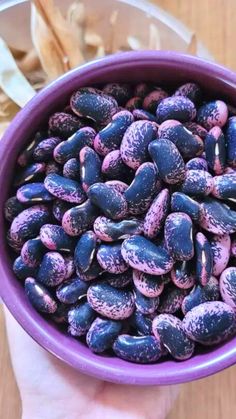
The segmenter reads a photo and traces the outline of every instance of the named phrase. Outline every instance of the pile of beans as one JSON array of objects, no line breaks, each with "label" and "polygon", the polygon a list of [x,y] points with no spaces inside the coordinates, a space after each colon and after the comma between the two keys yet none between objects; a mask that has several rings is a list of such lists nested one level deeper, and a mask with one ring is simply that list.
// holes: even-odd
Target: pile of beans
[{"label": "pile of beans", "polygon": [[196,83],[188,82],[171,92],[147,83],[141,83],[135,86],[112,82],[99,89],[92,87],[81,88],[72,94],[69,105],[49,118],[46,130],[37,132],[32,141],[18,156],[16,174],[12,187],[12,195],[5,204],[5,218],[10,223],[7,238],[10,247],[16,254],[13,266],[14,273],[23,282],[28,299],[37,310],[67,329],[70,336],[86,338],[87,346],[95,353],[114,353],[125,360],[141,363],[155,362],[162,356],[170,355],[176,360],[185,360],[192,356],[197,345],[211,345],[220,343],[236,334],[236,213],[234,209],[236,194],[236,116],[231,116],[227,105],[221,100],[208,100]]}]

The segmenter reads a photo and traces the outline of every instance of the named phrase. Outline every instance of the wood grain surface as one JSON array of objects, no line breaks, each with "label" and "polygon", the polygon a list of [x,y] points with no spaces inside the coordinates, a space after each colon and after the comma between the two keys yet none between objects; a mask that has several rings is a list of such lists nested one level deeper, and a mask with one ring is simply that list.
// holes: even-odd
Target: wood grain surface
[{"label": "wood grain surface", "polygon": [[[236,0],[154,0],[152,1],[178,18],[196,33],[197,37],[201,40],[214,56],[218,62],[236,70],[236,55],[234,50],[235,42],[236,18]],[[236,415],[235,388],[236,390],[236,366],[203,380],[186,384],[182,386],[180,396],[167,419],[233,419]],[[2,313],[0,309],[0,419],[19,419],[21,415],[21,411],[19,395],[15,382],[11,367]]]}]

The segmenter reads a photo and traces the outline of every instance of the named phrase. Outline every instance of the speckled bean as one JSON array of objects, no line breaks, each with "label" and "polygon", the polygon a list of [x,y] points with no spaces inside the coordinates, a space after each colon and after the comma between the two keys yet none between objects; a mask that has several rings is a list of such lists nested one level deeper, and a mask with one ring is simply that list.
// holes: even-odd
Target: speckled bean
[{"label": "speckled bean", "polygon": [[29,183],[22,186],[17,190],[16,196],[18,200],[22,203],[26,203],[30,205],[31,204],[32,205],[36,203],[45,203],[53,200],[54,198],[52,194],[48,192],[48,191],[43,183],[37,182],[39,183]]},{"label": "speckled bean", "polygon": [[192,82],[188,82],[177,88],[178,89],[174,92],[173,96],[182,96],[186,97],[192,101],[196,106],[199,105],[202,99],[202,92],[200,86],[196,83]]},{"label": "speckled bean", "polygon": [[25,281],[25,291],[28,298],[30,302],[34,307],[37,311],[44,313],[51,314],[56,312],[57,308],[57,304],[55,300],[50,293],[44,286],[40,284],[32,277],[28,277]]},{"label": "speckled bean", "polygon": [[213,276],[212,275],[208,282],[205,286],[197,285],[193,288],[189,294],[185,297],[182,303],[182,310],[184,314],[185,314],[193,308],[205,302],[212,301],[216,301],[220,299],[219,281]]},{"label": "speckled bean", "polygon": [[76,247],[75,246],[74,258],[76,269],[78,269],[82,271],[82,272],[86,272],[89,269],[94,258],[97,245],[97,238],[93,231],[86,231],[86,232],[82,234],[82,235],[78,241]]},{"label": "speckled bean", "polygon": [[176,262],[176,263],[171,271],[171,279],[174,284],[179,288],[184,289],[188,289],[192,288],[195,283],[195,275],[192,261],[179,261],[181,262]]},{"label": "speckled bean", "polygon": [[86,341],[88,346],[93,352],[97,353],[101,353],[111,348],[115,340],[121,332],[122,328],[122,323],[118,321],[111,320],[106,319],[96,318],[90,327],[86,337]]},{"label": "speckled bean", "polygon": [[105,244],[101,244],[98,248],[97,254],[97,258],[98,262],[102,268],[108,272],[117,274],[125,272],[128,268],[128,266],[123,258],[122,254],[121,253],[121,243],[117,242],[113,243]]},{"label": "speckled bean", "polygon": [[41,240],[40,237],[36,237],[25,242],[21,250],[21,258],[24,264],[25,264],[30,267],[37,267],[41,262],[43,255],[46,251],[46,249]]},{"label": "speckled bean", "polygon": [[228,305],[233,308],[236,313],[236,267],[228,267],[228,268],[224,270],[221,274],[220,279],[220,290],[221,296],[224,302]]},{"label": "speckled bean", "polygon": [[83,232],[92,227],[93,223],[96,218],[98,214],[98,210],[96,206],[92,204],[92,202],[88,199],[82,204],[72,208],[66,211],[63,216],[62,221],[62,226],[66,233],[72,236],[79,236]]},{"label": "speckled bean", "polygon": [[128,212],[128,206],[126,200],[123,195],[116,190],[102,183],[95,183],[88,190],[87,194],[92,203],[102,210],[106,217],[111,218],[115,220],[120,219],[126,216]]},{"label": "speckled bean", "polygon": [[145,336],[132,336],[123,334],[118,337],[115,341],[113,345],[113,350],[117,356],[128,361],[140,363],[151,363],[156,361],[160,358],[162,354],[162,350],[160,342],[153,336],[149,335]]},{"label": "speckled bean", "polygon": [[136,288],[140,293],[147,297],[152,298],[157,297],[161,294],[164,289],[164,284],[162,276],[157,276],[144,273],[140,271],[134,269],[133,272],[133,281]]},{"label": "speckled bean", "polygon": [[73,135],[65,141],[61,142],[54,150],[53,154],[54,158],[58,163],[62,164],[66,163],[69,159],[78,157],[80,152],[83,147],[88,146],[92,147],[96,133],[94,129],[90,127],[84,127],[79,130]]},{"label": "speckled bean", "polygon": [[38,162],[47,162],[52,159],[53,155],[53,152],[55,148],[62,140],[58,137],[50,137],[45,139],[38,143],[38,144],[34,150],[33,155],[33,159]]},{"label": "speckled bean", "polygon": [[218,175],[223,173],[226,163],[226,150],[224,134],[219,126],[214,126],[216,127],[211,128],[206,136],[205,141],[205,147],[206,159],[208,166],[214,173]]},{"label": "speckled bean", "polygon": [[192,220],[187,214],[179,212],[168,214],[165,222],[164,231],[165,243],[170,254],[176,260],[189,260],[193,257],[194,253],[193,239],[192,234]]},{"label": "speckled bean", "polygon": [[231,240],[230,236],[229,234],[225,234],[223,235],[215,235],[211,238],[210,243],[212,252],[213,262],[213,267],[212,274],[218,277],[227,266],[229,261],[230,256]]},{"label": "speckled bean", "polygon": [[185,360],[190,358],[193,354],[195,347],[195,343],[190,340],[185,333],[182,327],[182,323],[180,319],[176,317],[171,314],[161,314],[154,318],[152,326],[153,332],[155,337],[160,340],[163,345],[168,351],[172,357],[178,360]]},{"label": "speckled bean", "polygon": [[46,169],[46,164],[44,163],[32,163],[24,168],[18,172],[14,180],[14,186],[19,187],[26,183],[30,182],[34,182],[42,180]]},{"label": "speckled bean", "polygon": [[143,230],[143,222],[140,220],[135,218],[131,218],[118,222],[110,219],[103,216],[99,216],[95,221],[93,227],[95,233],[99,239],[103,241],[110,242],[122,239],[126,239],[132,235],[141,234]]},{"label": "speckled bean", "polygon": [[65,279],[66,275],[66,269],[65,262],[61,254],[57,252],[47,252],[43,257],[42,262],[41,262],[37,276],[37,280],[41,283],[46,286],[53,287],[58,285]]},{"label": "speckled bean", "polygon": [[16,258],[13,264],[13,271],[17,277],[18,278],[22,280],[26,279],[27,277],[31,277],[31,276],[35,277],[36,276],[38,272],[38,268],[36,267],[29,266],[29,264],[25,264],[25,262],[23,261],[21,256],[20,256]]},{"label": "speckled bean", "polygon": [[151,238],[155,238],[160,232],[164,224],[164,222],[169,211],[170,199],[169,189],[162,189],[153,201],[145,216],[144,221],[144,236]]},{"label": "speckled bean", "polygon": [[230,207],[212,198],[208,197],[201,203],[200,214],[200,219],[199,223],[202,228],[212,233],[220,235],[233,233],[236,232],[236,211],[231,210]]},{"label": "speckled bean", "polygon": [[210,244],[205,235],[200,232],[196,233],[195,242],[196,265],[196,280],[203,286],[205,286],[209,281],[212,274],[213,268],[213,259],[212,250]]},{"label": "speckled bean", "polygon": [[102,284],[91,285],[88,290],[87,294],[87,298],[89,303],[94,310],[101,315],[114,320],[120,320],[128,318],[133,312],[135,307],[133,294],[129,291],[115,288],[107,284],[100,283]]},{"label": "speckled bean", "polygon": [[188,293],[188,290],[177,287],[173,284],[171,283],[166,285],[160,297],[160,302],[158,308],[158,312],[172,314],[177,312],[181,307],[182,303],[184,299]]},{"label": "speckled bean", "polygon": [[191,170],[203,170],[208,171],[208,166],[207,162],[204,158],[200,157],[196,157],[191,159],[186,163],[186,169]]},{"label": "speckled bean", "polygon": [[74,277],[69,280],[64,282],[57,288],[56,293],[58,300],[65,304],[73,304],[77,302],[81,297],[86,296],[88,287],[89,285],[78,277]]},{"label": "speckled bean", "polygon": [[63,176],[74,180],[79,180],[80,178],[80,164],[79,160],[75,158],[70,158],[72,159],[67,160],[63,167]]},{"label": "speckled bean", "polygon": [[66,139],[69,137],[82,127],[82,125],[83,125],[81,121],[76,115],[72,115],[68,113],[62,112],[55,112],[49,119],[48,126],[49,124],[50,131],[54,134]]},{"label": "speckled bean", "polygon": [[162,100],[158,106],[156,112],[158,123],[161,123],[169,119],[173,119],[177,120],[181,122],[185,122],[190,121],[194,119],[196,115],[196,110],[193,102],[184,96],[173,96]]},{"label": "speckled bean", "polygon": [[236,168],[236,117],[234,116],[230,118],[229,118],[225,131],[225,137],[227,148],[226,147],[227,158],[227,162],[231,167]]},{"label": "speckled bean", "polygon": [[84,302],[70,309],[68,313],[68,324],[69,322],[68,332],[73,336],[82,336],[86,334],[90,327],[96,316],[95,312],[87,302]]},{"label": "speckled bean", "polygon": [[192,220],[196,222],[199,220],[200,214],[200,204],[187,195],[180,192],[175,192],[172,194],[171,201],[171,211],[174,212],[182,212],[188,215]]},{"label": "speckled bean", "polygon": [[168,97],[168,93],[164,90],[162,88],[156,87],[155,89],[148,93],[145,97],[143,101],[142,108],[154,114],[157,108],[157,107],[162,100]]},{"label": "speckled bean", "polygon": [[182,323],[183,329],[189,338],[204,345],[211,345],[220,343],[228,339],[234,335],[236,331],[236,327],[235,314],[232,308],[223,302],[215,301],[200,304],[189,311],[184,318]]},{"label": "speckled bean", "polygon": [[182,184],[180,185],[179,190],[184,193],[191,196],[205,196],[210,194],[213,188],[213,178],[210,173],[209,173],[204,170],[188,170],[187,169],[185,178]]},{"label": "speckled bean", "polygon": [[81,184],[74,180],[67,178],[65,178],[57,174],[49,174],[45,179],[44,184],[49,193],[57,198],[70,203],[79,204],[86,200],[86,196],[82,188]]},{"label": "speckled bean", "polygon": [[67,234],[61,226],[50,224],[45,224],[41,227],[40,232],[40,239],[44,246],[50,250],[53,250],[61,252],[71,252],[73,251],[75,247],[75,243],[74,239]]}]

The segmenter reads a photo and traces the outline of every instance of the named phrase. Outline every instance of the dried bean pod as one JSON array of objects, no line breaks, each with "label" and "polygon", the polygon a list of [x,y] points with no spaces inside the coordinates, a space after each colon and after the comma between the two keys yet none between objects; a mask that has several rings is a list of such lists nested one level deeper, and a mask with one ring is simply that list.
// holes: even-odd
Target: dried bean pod
[{"label": "dried bean pod", "polygon": [[195,343],[190,340],[187,336],[183,330],[181,320],[174,316],[170,314],[161,314],[154,318],[152,326],[154,335],[157,339],[159,339],[164,346],[172,356],[174,358],[178,360],[185,360],[190,358],[193,354],[195,347]]},{"label": "dried bean pod", "polygon": [[138,289],[134,289],[134,298],[136,309],[142,313],[143,314],[151,314],[155,312],[156,311],[159,304],[159,297],[153,297],[151,298],[143,295]]},{"label": "dried bean pod", "polygon": [[62,112],[55,112],[49,119],[48,126],[49,124],[50,131],[54,134],[66,139],[72,135],[83,126],[82,121],[76,116],[68,113]]},{"label": "dried bean pod", "polygon": [[161,275],[166,273],[171,270],[173,265],[173,261],[171,257],[165,248],[161,246],[157,246],[150,241],[143,237],[139,236],[134,236],[130,238],[123,241],[121,252],[124,259],[130,266],[143,272],[148,273],[154,275]]},{"label": "dried bean pod", "polygon": [[33,159],[38,162],[47,162],[53,158],[53,152],[55,148],[62,140],[58,137],[50,137],[46,139],[45,139],[38,143],[38,144],[34,150],[33,155]]},{"label": "dried bean pod", "polygon": [[32,277],[28,277],[25,281],[25,291],[28,298],[30,302],[34,307],[37,311],[44,313],[51,314],[56,312],[57,308],[57,304],[56,302],[50,293],[44,286],[40,284]]},{"label": "dried bean pod", "polygon": [[108,272],[117,274],[125,272],[128,268],[128,267],[123,258],[121,252],[121,243],[112,243],[110,244],[101,244],[98,248],[97,254],[97,258],[98,262],[102,268]]},{"label": "dried bean pod", "polygon": [[236,169],[236,116],[229,118],[226,128],[225,133],[225,137],[227,148],[226,146],[227,154],[227,164],[232,167]]},{"label": "dried bean pod", "polygon": [[110,180],[104,183],[106,184],[106,185],[114,189],[120,193],[123,194],[128,187],[128,186],[125,182],[118,180]]},{"label": "dried bean pod", "polygon": [[117,102],[119,106],[123,106],[132,95],[132,89],[129,84],[123,83],[107,83],[103,88],[103,92],[107,95],[111,95]]},{"label": "dried bean pod", "polygon": [[156,197],[153,201],[145,216],[144,221],[144,234],[146,237],[153,238],[157,236],[163,226],[165,220],[169,211],[170,198],[169,189],[163,189]]},{"label": "dried bean pod", "polygon": [[205,286],[209,281],[212,274],[213,266],[213,257],[211,247],[209,242],[205,236],[200,232],[196,233],[195,242],[196,264],[196,280],[203,286]]},{"label": "dried bean pod", "polygon": [[37,280],[41,283],[46,286],[53,287],[58,285],[65,279],[66,275],[66,269],[65,262],[61,254],[57,252],[47,252],[43,257],[37,276]]},{"label": "dried bean pod", "polygon": [[202,92],[200,86],[197,84],[192,82],[188,82],[177,88],[178,89],[174,92],[173,96],[182,96],[186,97],[192,101],[196,106],[199,105],[202,99]]},{"label": "dried bean pod", "polygon": [[134,310],[134,299],[133,294],[129,291],[118,289],[110,286],[109,284],[102,284],[91,285],[88,290],[87,294],[87,298],[89,303],[93,309],[101,315],[106,317],[110,319],[119,320],[125,319],[131,316]]},{"label": "dried bean pod", "polygon": [[40,239],[44,246],[50,250],[53,250],[61,252],[71,252],[73,251],[75,247],[75,243],[74,239],[67,234],[63,229],[61,226],[50,224],[45,224],[41,227],[40,232]]},{"label": "dried bean pod", "polygon": [[208,131],[203,127],[195,122],[189,121],[191,122],[188,122],[184,123],[184,126],[195,135],[197,135],[204,140],[206,136]]},{"label": "dried bean pod", "polygon": [[42,180],[43,177],[45,172],[46,167],[45,163],[33,163],[27,166],[18,173],[17,174],[14,180],[14,186],[19,187],[26,183],[30,182],[34,182]]},{"label": "dried bean pod", "polygon": [[141,108],[142,106],[142,102],[143,102],[141,97],[137,96],[135,96],[131,98],[126,102],[125,106],[126,110],[130,111],[131,112],[135,109]]},{"label": "dried bean pod", "polygon": [[221,296],[224,302],[234,309],[235,313],[236,311],[236,268],[234,267],[228,267],[228,268],[224,270],[221,274],[220,279],[220,290]]},{"label": "dried bean pod", "polygon": [[190,121],[194,119],[196,115],[196,110],[194,105],[192,101],[187,98],[183,96],[174,96],[163,99],[158,106],[156,112],[158,123],[161,123],[169,119],[173,119],[177,120],[181,122],[185,122]]},{"label": "dried bean pod", "polygon": [[158,140],[151,142],[148,148],[150,155],[158,169],[158,173],[159,177],[167,183],[171,184],[175,184],[180,182],[184,180],[185,176],[185,167],[183,159],[177,148],[171,141],[164,139],[158,139]]},{"label": "dried bean pod", "polygon": [[226,160],[226,151],[225,140],[224,135],[220,127],[216,126],[211,129],[206,136],[205,141],[205,146],[206,160],[210,169],[214,171],[214,173],[218,175],[223,173],[225,168]]},{"label": "dried bean pod", "polygon": [[44,138],[45,138],[45,133],[41,132],[37,132],[34,137],[33,139],[26,148],[22,151],[18,157],[17,162],[21,167],[24,167],[28,165],[32,159],[33,153],[39,142]]},{"label": "dried bean pod", "polygon": [[228,234],[236,232],[236,212],[231,210],[228,206],[220,202],[215,199],[209,197],[204,199],[204,202],[201,203],[200,215],[200,219],[199,223],[202,228],[208,231],[219,235]]},{"label": "dried bean pod", "polygon": [[121,157],[121,154],[119,150],[113,150],[106,155],[103,161],[101,170],[103,174],[107,177],[111,179],[121,179],[130,180],[133,176],[133,171],[125,165]]},{"label": "dried bean pod", "polygon": [[96,316],[96,314],[94,311],[87,302],[84,302],[77,306],[70,309],[68,313],[68,320],[69,324],[68,331],[72,336],[82,336],[86,334],[90,327]]},{"label": "dried bean pod", "polygon": [[77,158],[82,148],[86,146],[92,146],[96,133],[94,129],[90,127],[84,127],[79,130],[73,135],[65,141],[61,142],[54,150],[54,158],[58,163],[63,164],[72,158]]},{"label": "dried bean pod", "polygon": [[178,311],[181,307],[182,303],[184,299],[188,293],[188,290],[179,288],[175,286],[176,285],[169,283],[171,284],[166,285],[163,292],[160,297],[160,302],[158,308],[158,312],[163,313],[167,313],[172,314]]},{"label": "dried bean pod", "polygon": [[107,283],[113,287],[118,288],[124,288],[130,284],[132,283],[132,271],[133,270],[129,269],[128,270],[120,274],[117,274],[105,272],[102,277],[102,280],[106,283]]},{"label": "dried bean pod", "polygon": [[112,121],[104,128],[97,134],[94,140],[94,148],[100,155],[104,156],[110,152],[119,148],[124,134],[129,126],[130,126],[134,119],[132,114],[128,111],[124,110],[117,113],[112,117]]},{"label": "dried bean pod", "polygon": [[219,100],[214,100],[203,105],[198,109],[197,114],[197,123],[198,123],[208,130],[214,127],[215,126],[223,127],[225,124],[227,120],[228,116],[228,111],[227,106],[223,101]]},{"label": "dried bean pod", "polygon": [[86,272],[90,267],[95,255],[95,252],[97,244],[97,238],[93,231],[87,231],[80,237],[75,248],[74,258],[76,269],[78,269],[82,271],[82,272]]},{"label": "dried bean pod", "polygon": [[78,277],[74,277],[69,280],[64,282],[57,288],[56,293],[58,300],[65,304],[72,304],[76,303],[79,299],[87,294],[87,290],[89,285],[84,281],[83,281]]},{"label": "dried bean pod", "polygon": [[37,183],[29,183],[24,185],[20,187],[17,191],[16,197],[20,202],[33,205],[35,203],[44,203],[52,201],[54,199],[53,195],[51,195],[45,187],[44,183],[39,182]]},{"label": "dried bean pod", "polygon": [[154,122],[146,121],[135,121],[129,126],[124,135],[120,146],[121,156],[125,164],[135,170],[143,163],[148,159],[148,146],[150,142],[154,140],[157,136],[157,127]]},{"label": "dried bean pod", "polygon": [[21,258],[24,264],[25,264],[30,267],[37,267],[41,262],[43,255],[46,251],[46,250],[40,238],[41,237],[36,237],[25,242],[21,250]]},{"label": "dried bean pod", "polygon": [[86,342],[88,346],[93,352],[97,353],[101,353],[111,348],[115,340],[121,332],[122,328],[122,323],[118,321],[110,320],[106,319],[96,318],[90,327],[86,337]]},{"label": "dried bean pod", "polygon": [[188,170],[187,169],[185,178],[183,182],[179,188],[180,191],[188,195],[205,196],[210,194],[213,188],[213,178],[209,173],[204,170]]},{"label": "dried bean pod", "polygon": [[209,281],[204,287],[200,285],[195,286],[192,290],[184,299],[182,303],[182,310],[184,314],[185,314],[193,308],[205,302],[211,301],[215,301],[219,300],[220,296],[219,283],[217,279],[213,276],[212,276]]},{"label": "dried bean pod", "polygon": [[167,216],[165,223],[164,231],[165,243],[169,252],[174,259],[182,261],[185,260],[189,260],[193,257],[194,253],[193,239],[192,234],[192,220],[188,215],[184,213],[179,212],[177,213],[172,213]]},{"label": "dried bean pod", "polygon": [[197,222],[199,220],[200,214],[200,204],[188,196],[180,192],[175,192],[172,194],[171,201],[171,211],[174,212],[182,212],[188,215],[192,220]]},{"label": "dried bean pod", "polygon": [[117,191],[106,185],[102,183],[96,183],[91,186],[88,191],[87,194],[92,203],[103,211],[104,215],[115,220],[123,218],[127,215],[128,209],[127,203],[123,195]]},{"label": "dried bean pod", "polygon": [[59,199],[57,199],[53,201],[53,204],[52,209],[53,215],[57,221],[62,222],[63,216],[67,210],[68,211],[71,207],[73,205],[69,203],[61,200]]},{"label": "dried bean pod", "polygon": [[91,148],[87,146],[81,150],[79,155],[80,161],[80,175],[82,186],[86,193],[89,188],[89,187],[95,183],[100,182],[102,181],[101,168],[101,161],[99,157],[95,151]]},{"label": "dried bean pod", "polygon": [[79,204],[85,201],[86,196],[81,186],[81,184],[76,181],[71,179],[65,178],[57,174],[49,174],[45,179],[44,184],[47,190],[55,197],[67,202],[71,203],[75,203]]},{"label": "dried bean pod", "polygon": [[171,278],[172,282],[179,288],[186,289],[192,288],[195,283],[195,276],[193,270],[192,261],[184,261],[182,262],[178,262],[176,263],[171,271]]},{"label": "dried bean pod", "polygon": [[155,113],[157,107],[162,100],[168,97],[168,93],[161,88],[157,87],[153,90],[154,91],[149,92],[145,97],[142,105],[143,109],[152,113]]},{"label": "dried bean pod", "polygon": [[199,136],[195,135],[180,123],[173,126],[169,126],[168,129],[164,130],[163,127],[168,121],[166,121],[162,124],[161,137],[158,129],[159,138],[163,139],[167,139],[175,144],[175,145],[181,154],[184,159],[189,159],[202,154],[204,147],[203,141]]},{"label": "dried bean pod", "polygon": [[109,123],[112,117],[118,110],[118,105],[116,101],[113,97],[107,95],[97,89],[88,87],[83,87],[74,92],[71,97],[70,101],[70,105],[74,113],[79,116],[91,119],[96,122],[101,124],[105,124]]},{"label": "dried bean pod", "polygon": [[223,302],[218,301],[214,301],[200,304],[189,311],[184,318],[182,324],[185,332],[189,338],[204,345],[211,345],[221,343],[234,335],[236,330],[235,314],[232,308]]},{"label": "dried bean pod", "polygon": [[63,176],[74,180],[79,180],[80,178],[80,162],[76,158],[72,158],[68,160],[67,160],[63,167]]},{"label": "dried bean pod", "polygon": [[213,186],[212,195],[220,199],[226,199],[231,200],[234,202],[236,199],[236,173],[232,173],[234,174],[224,174],[220,176],[217,176],[213,178]]},{"label": "dried bean pod", "polygon": [[62,226],[66,233],[72,236],[78,236],[82,233],[88,229],[92,227],[94,221],[98,215],[98,211],[97,207],[92,204],[89,199],[82,204],[78,206],[72,208],[66,211],[63,216],[62,221]]},{"label": "dried bean pod", "polygon": [[225,235],[214,235],[210,242],[212,252],[213,262],[213,275],[218,276],[222,273],[222,272],[227,266],[229,261],[230,255],[231,240],[229,235],[227,234],[223,234]]},{"label": "dried bean pod", "polygon": [[194,158],[193,158],[186,163],[186,169],[191,170],[203,170],[208,171],[208,166],[207,162],[204,158],[200,157],[196,157]]},{"label": "dried bean pod", "polygon": [[155,122],[157,122],[157,118],[151,113],[142,109],[134,109],[132,113],[136,121],[139,120],[145,120]]},{"label": "dried bean pod", "polygon": [[[135,178],[128,188],[124,191],[124,196],[128,204],[129,212],[131,214],[136,215],[144,213],[149,207],[155,193],[160,191],[161,187],[161,183],[158,179],[157,171],[153,163],[146,162],[142,164],[137,170],[135,174]],[[145,188],[142,186],[145,185]]]},{"label": "dried bean pod", "polygon": [[38,269],[37,267],[33,267],[25,264],[23,261],[21,256],[20,256],[16,258],[13,264],[13,270],[17,278],[24,280],[25,279],[28,277],[37,275]]},{"label": "dried bean pod", "polygon": [[140,311],[136,310],[135,311],[130,318],[130,323],[133,328],[137,331],[139,335],[145,335],[143,336],[152,335],[152,320],[150,316],[142,314]]},{"label": "dried bean pod", "polygon": [[132,362],[140,363],[142,364],[151,363],[156,361],[160,358],[162,354],[162,350],[160,342],[153,336],[149,335],[145,336],[132,336],[123,334],[119,336],[116,340],[113,345],[113,349],[115,353],[118,357],[126,360]]},{"label": "dried bean pod", "polygon": [[37,236],[42,225],[50,221],[50,213],[47,207],[43,205],[36,205],[26,209],[16,216],[13,221],[10,228],[10,236],[13,241],[20,242],[25,241],[36,236]]},{"label": "dried bean pod", "polygon": [[125,220],[118,222],[114,221],[100,215],[95,221],[93,227],[95,233],[99,239],[103,241],[110,242],[122,239],[126,239],[132,235],[138,235],[142,233],[143,229],[143,222],[139,220],[134,218]]},{"label": "dried bean pod", "polygon": [[163,292],[164,288],[164,284],[162,276],[156,276],[144,273],[134,269],[133,272],[133,281],[135,286],[138,291],[146,297],[152,298],[157,297]]},{"label": "dried bean pod", "polygon": [[16,216],[17,217],[25,208],[25,204],[24,206],[21,202],[17,201],[19,200],[15,197],[17,196],[12,196],[5,202],[4,209],[4,215],[7,221],[12,222]]}]

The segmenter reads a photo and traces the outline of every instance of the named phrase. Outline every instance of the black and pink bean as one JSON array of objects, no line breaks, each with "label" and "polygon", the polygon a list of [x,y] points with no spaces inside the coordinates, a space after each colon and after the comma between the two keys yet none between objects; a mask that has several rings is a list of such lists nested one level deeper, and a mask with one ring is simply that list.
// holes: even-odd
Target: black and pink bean
[{"label": "black and pink bean", "polygon": [[91,350],[98,354],[113,350],[114,354],[128,361],[142,363],[156,362],[161,356],[171,355],[174,359],[185,360],[192,356],[197,345],[211,345],[220,343],[236,334],[236,213],[235,209],[236,189],[236,116],[229,117],[230,110],[222,100],[207,100],[199,85],[190,81],[178,87],[171,94],[164,88],[142,82],[134,87],[124,83],[108,83],[103,88],[85,87],[74,92],[67,107],[51,115],[46,129],[37,133],[18,157],[16,174],[12,184],[11,194],[5,204],[4,213],[8,225],[7,242],[16,256],[13,262],[13,272],[25,286],[26,295],[34,308],[60,325],[67,325],[69,335],[78,338],[86,336],[86,343]]}]

